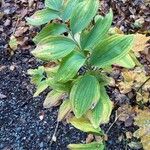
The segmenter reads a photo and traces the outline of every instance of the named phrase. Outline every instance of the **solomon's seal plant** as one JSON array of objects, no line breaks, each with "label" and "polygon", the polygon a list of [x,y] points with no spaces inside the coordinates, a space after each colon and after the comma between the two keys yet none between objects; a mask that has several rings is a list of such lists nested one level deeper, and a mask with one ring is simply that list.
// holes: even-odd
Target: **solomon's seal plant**
[{"label": "solomon's seal plant", "polygon": [[[58,121],[60,121],[66,117],[70,113],[75,114],[69,120],[70,123],[77,128],[85,132],[89,132],[98,135],[102,135],[103,133],[100,128],[100,124],[107,123],[109,119],[112,109],[112,103],[110,100],[105,88],[109,83],[109,78],[107,75],[107,70],[114,64],[127,68],[131,68],[135,66],[134,61],[130,52],[132,48],[133,36],[131,35],[116,34],[110,31],[111,23],[112,25],[113,16],[112,9],[104,17],[97,14],[99,6],[99,0],[45,0],[45,9],[39,10],[29,18],[27,18],[28,23],[32,25],[37,26],[46,24],[39,34],[33,39],[37,46],[32,52],[34,56],[43,61],[52,63],[51,67],[45,67],[41,66],[37,69],[29,70],[29,74],[32,75],[32,82],[37,85],[37,90],[33,96],[37,96],[49,86],[52,90],[48,94],[44,102],[44,107],[47,108],[54,106],[62,100],[58,115]],[[67,146],[71,149],[104,149],[103,141],[101,141],[88,144],[71,145]]]}]

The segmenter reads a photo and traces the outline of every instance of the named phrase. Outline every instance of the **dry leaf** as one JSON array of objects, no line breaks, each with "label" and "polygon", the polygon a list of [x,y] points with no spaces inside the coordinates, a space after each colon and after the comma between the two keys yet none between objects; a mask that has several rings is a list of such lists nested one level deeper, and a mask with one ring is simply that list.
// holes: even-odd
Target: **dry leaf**
[{"label": "dry leaf", "polygon": [[134,136],[141,139],[141,142],[143,145],[144,150],[149,150],[150,146],[150,111],[149,109],[141,110],[138,109],[137,112],[137,116],[135,118],[135,122],[134,124],[138,126],[139,126],[139,128],[134,134]]},{"label": "dry leaf", "polygon": [[134,44],[132,49],[135,53],[138,57],[139,56],[138,52],[140,51],[144,51],[145,47],[146,47],[149,45],[147,44],[148,40],[150,40],[150,37],[146,37],[146,35],[140,34],[136,33],[138,34],[135,34],[134,38],[135,36]]},{"label": "dry leaf", "polygon": [[118,120],[124,122],[125,124],[125,126],[131,126],[133,122],[133,119],[135,115],[135,111],[134,108],[129,105],[124,105],[120,107],[119,107],[117,111],[118,116]]}]

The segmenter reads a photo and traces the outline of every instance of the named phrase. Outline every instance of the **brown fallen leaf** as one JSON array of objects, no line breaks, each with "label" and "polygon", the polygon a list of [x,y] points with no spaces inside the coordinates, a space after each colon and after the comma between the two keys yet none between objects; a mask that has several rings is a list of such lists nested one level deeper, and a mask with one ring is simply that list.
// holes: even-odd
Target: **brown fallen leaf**
[{"label": "brown fallen leaf", "polygon": [[88,135],[86,139],[86,143],[90,143],[94,140],[94,136],[92,134],[88,134]]},{"label": "brown fallen leaf", "polygon": [[28,29],[28,27],[20,27],[15,31],[15,35],[14,33],[15,37],[23,36],[21,35],[26,32]]},{"label": "brown fallen leaf", "polygon": [[143,51],[144,51],[145,47],[146,47],[149,45],[147,44],[148,40],[150,40],[150,37],[146,37],[146,35],[140,34],[139,35],[138,33],[134,35],[135,38],[132,50],[134,51],[137,56],[139,56],[138,52]]}]

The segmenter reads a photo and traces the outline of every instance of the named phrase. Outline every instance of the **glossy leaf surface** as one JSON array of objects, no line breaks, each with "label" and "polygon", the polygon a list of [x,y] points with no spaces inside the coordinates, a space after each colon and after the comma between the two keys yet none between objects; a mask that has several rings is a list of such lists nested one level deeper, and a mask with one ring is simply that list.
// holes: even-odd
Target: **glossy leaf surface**
[{"label": "glossy leaf surface", "polygon": [[50,21],[54,19],[58,18],[58,12],[55,11],[50,9],[44,9],[40,10],[36,12],[34,13],[36,14],[34,14],[30,17],[26,19],[28,23],[34,26],[39,26],[49,22]]},{"label": "glossy leaf surface", "polygon": [[82,2],[78,3],[78,4],[73,12],[72,16],[71,17],[70,26],[71,24],[71,30],[73,34],[74,34],[81,31],[88,26],[94,16],[95,16],[99,6],[99,1],[97,0],[83,0]]},{"label": "glossy leaf surface", "polygon": [[84,114],[86,113],[88,109],[93,105],[91,104],[97,103],[98,100],[100,96],[100,88],[98,80],[94,76],[90,75],[84,75],[83,77],[79,78],[73,86],[71,90],[70,97],[71,102],[72,104],[73,112],[74,112],[76,117],[79,118]]},{"label": "glossy leaf surface", "polygon": [[133,41],[133,36],[131,35],[126,36],[124,35],[114,35],[105,40],[94,49],[92,54],[91,56],[90,63],[93,65],[100,67],[105,67],[115,63],[118,59],[120,59],[128,54],[131,49]]},{"label": "glossy leaf surface", "polygon": [[46,38],[39,42],[35,50],[33,51],[32,52],[33,55],[38,58],[42,60],[48,61],[53,60],[60,59],[64,57],[73,51],[73,50],[76,46],[76,45],[71,39],[61,36],[50,36]]},{"label": "glossy leaf surface", "polygon": [[75,51],[73,52],[69,55],[63,59],[59,69],[58,70],[56,77],[56,81],[57,80],[60,82],[65,82],[71,79],[77,74],[78,70],[82,67],[85,62],[86,58],[81,54],[78,52]]},{"label": "glossy leaf surface", "polygon": [[67,31],[66,25],[55,23],[50,23],[52,24],[48,24],[34,37],[33,41],[36,43],[38,43],[43,39],[51,35],[59,35]]}]

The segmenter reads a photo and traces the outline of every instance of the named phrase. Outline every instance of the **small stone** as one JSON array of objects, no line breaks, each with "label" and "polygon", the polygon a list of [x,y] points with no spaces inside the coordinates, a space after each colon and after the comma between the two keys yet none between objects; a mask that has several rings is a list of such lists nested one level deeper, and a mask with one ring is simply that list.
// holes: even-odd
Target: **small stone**
[{"label": "small stone", "polygon": [[7,19],[4,24],[4,26],[9,26],[11,22],[9,19]]},{"label": "small stone", "polygon": [[0,99],[8,98],[7,97],[7,96],[3,94],[0,93]]}]

